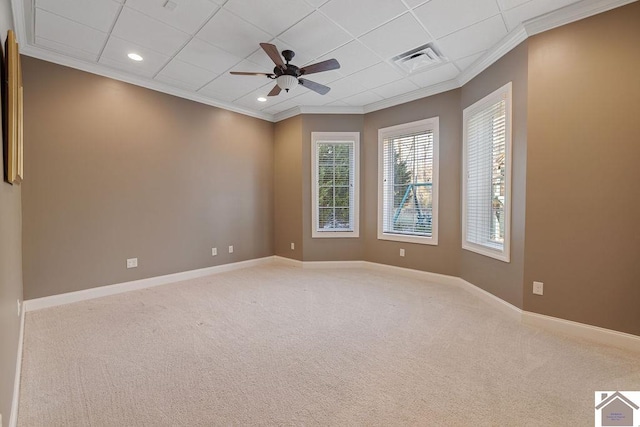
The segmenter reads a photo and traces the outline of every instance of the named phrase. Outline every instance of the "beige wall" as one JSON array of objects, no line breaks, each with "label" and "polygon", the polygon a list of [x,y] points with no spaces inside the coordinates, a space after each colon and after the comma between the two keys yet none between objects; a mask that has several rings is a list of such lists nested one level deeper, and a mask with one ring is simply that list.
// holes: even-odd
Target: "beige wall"
[{"label": "beige wall", "polygon": [[[13,391],[20,324],[17,312],[17,300],[22,301],[23,296],[22,275],[22,242],[21,237],[22,231],[21,208],[21,186],[7,184],[3,178],[0,182],[0,412],[3,416],[3,424],[8,427]],[[3,59],[7,30],[13,29],[12,14],[9,0],[0,0],[0,40]],[[0,149],[4,160],[4,144],[5,138],[3,130],[2,143]],[[2,112],[2,103],[0,103],[0,112]]]},{"label": "beige wall", "polygon": [[[365,115],[363,148],[362,155],[364,168],[361,173],[361,179],[365,184],[362,191],[365,220],[362,229],[365,239],[365,259],[369,261],[444,274],[457,276],[460,240],[460,180],[461,126],[460,89],[447,92],[371,113]],[[381,240],[377,240],[378,154],[378,129],[428,118],[439,116],[440,143],[439,178],[439,242],[436,246]],[[399,257],[399,248],[405,248],[405,257]]]},{"label": "beige wall", "polygon": [[[303,254],[302,175],[302,116],[297,116],[275,124],[274,138],[274,243],[276,255],[299,260],[303,260]],[[291,251],[291,243],[295,244],[295,249]]]},{"label": "beige wall", "polygon": [[[27,57],[22,61],[25,92],[25,155],[28,180],[23,184],[24,260],[25,297],[33,298],[273,255],[273,124],[260,120]],[[126,258],[138,257],[139,268],[126,269]],[[218,256],[211,257],[211,247],[218,247]],[[234,245],[234,254],[228,254],[228,245]]]},{"label": "beige wall", "polygon": [[[357,260],[363,260],[363,238],[312,238],[312,231],[311,166],[311,132],[360,132],[362,150],[363,115],[302,115],[302,222],[303,226],[302,231],[304,252],[303,261]],[[365,215],[361,210],[360,219],[360,226],[362,231],[362,225]],[[364,184],[361,180],[361,195]],[[363,164],[361,151],[361,169]]]},{"label": "beige wall", "polygon": [[[529,44],[529,117],[526,238],[524,278],[525,288],[524,306],[527,310],[640,335],[640,136],[640,3],[633,4],[531,37]],[[531,295],[532,280],[544,281],[544,296]]]},{"label": "beige wall", "polygon": [[460,277],[522,309],[525,232],[525,203],[527,152],[527,66],[528,54],[527,41],[525,41],[462,87],[462,110],[508,83],[512,81],[512,187],[511,244],[510,262],[507,263],[469,251],[461,249],[461,242],[457,242],[460,249]]}]

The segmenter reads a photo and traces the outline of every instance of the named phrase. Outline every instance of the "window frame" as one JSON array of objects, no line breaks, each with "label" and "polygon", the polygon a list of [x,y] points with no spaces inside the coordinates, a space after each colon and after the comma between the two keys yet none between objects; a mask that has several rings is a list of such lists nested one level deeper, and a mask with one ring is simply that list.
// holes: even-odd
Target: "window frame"
[{"label": "window frame", "polygon": [[[439,211],[439,116],[378,129],[378,217],[377,236],[378,240],[385,240],[412,243],[431,245],[438,245]],[[412,134],[429,131],[433,133],[433,154],[432,177],[432,231],[431,236],[425,236],[384,232],[384,209],[385,205],[384,194],[384,164],[385,160],[384,145],[384,139],[397,138]]]},{"label": "window frame", "polygon": [[[312,238],[359,238],[360,196],[360,132],[312,132],[311,139],[311,181],[312,219],[311,224],[312,230]],[[318,161],[317,152],[319,143],[340,143],[353,145],[353,206],[349,207],[352,213],[353,219],[353,230],[349,231],[340,231],[318,230],[319,209],[318,198]]]},{"label": "window frame", "polygon": [[[512,81],[503,86],[469,106],[463,110],[462,183],[462,223],[462,249],[470,251],[508,263],[510,262],[511,237],[512,186]],[[505,165],[506,169],[505,178],[504,225],[504,240],[501,250],[496,248],[495,244],[483,244],[467,241],[467,195],[468,185],[467,181],[468,161],[467,155],[468,143],[468,129],[469,119],[474,115],[496,104],[501,100],[505,100]]]}]

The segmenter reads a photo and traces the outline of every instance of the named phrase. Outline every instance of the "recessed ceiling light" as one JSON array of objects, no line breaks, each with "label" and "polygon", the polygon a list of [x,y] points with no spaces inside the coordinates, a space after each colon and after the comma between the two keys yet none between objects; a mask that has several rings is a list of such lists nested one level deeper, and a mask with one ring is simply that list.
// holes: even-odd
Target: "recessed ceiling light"
[{"label": "recessed ceiling light", "polygon": [[256,99],[260,102],[266,102],[267,100],[267,98],[263,97],[259,97]]},{"label": "recessed ceiling light", "polygon": [[142,61],[143,59],[143,57],[138,54],[134,53],[129,53],[128,56],[131,59],[135,61]]}]

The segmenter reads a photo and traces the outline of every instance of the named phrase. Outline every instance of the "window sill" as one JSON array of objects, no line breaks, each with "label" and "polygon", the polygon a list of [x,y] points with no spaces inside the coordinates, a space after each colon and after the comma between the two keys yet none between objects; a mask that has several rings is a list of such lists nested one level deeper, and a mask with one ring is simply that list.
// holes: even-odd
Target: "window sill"
[{"label": "window sill", "polygon": [[438,244],[437,236],[433,235],[432,237],[416,236],[400,234],[386,233],[378,231],[378,240],[383,240],[403,242],[420,244],[437,246]]}]

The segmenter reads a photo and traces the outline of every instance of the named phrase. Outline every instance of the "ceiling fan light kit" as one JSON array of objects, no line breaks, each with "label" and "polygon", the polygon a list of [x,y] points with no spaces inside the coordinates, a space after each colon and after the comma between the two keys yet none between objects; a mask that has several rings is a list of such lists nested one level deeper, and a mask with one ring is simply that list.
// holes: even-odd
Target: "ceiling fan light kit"
[{"label": "ceiling fan light kit", "polygon": [[281,75],[276,78],[276,82],[279,87],[287,92],[298,85],[298,80],[295,76],[289,75]]},{"label": "ceiling fan light kit", "polygon": [[282,51],[282,57],[275,45],[267,43],[260,43],[261,47],[274,63],[275,65],[273,73],[251,72],[241,72],[231,71],[230,74],[237,75],[262,75],[276,81],[276,86],[274,86],[267,96],[275,96],[279,94],[283,88],[286,93],[299,84],[321,95],[327,94],[330,90],[329,87],[301,77],[302,76],[319,72],[332,70],[340,68],[340,65],[336,59],[331,59],[323,61],[300,68],[290,63],[295,55],[294,51],[288,50]]}]

